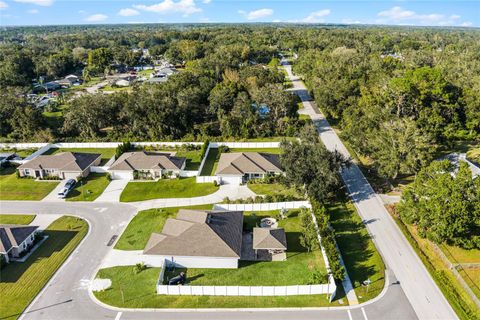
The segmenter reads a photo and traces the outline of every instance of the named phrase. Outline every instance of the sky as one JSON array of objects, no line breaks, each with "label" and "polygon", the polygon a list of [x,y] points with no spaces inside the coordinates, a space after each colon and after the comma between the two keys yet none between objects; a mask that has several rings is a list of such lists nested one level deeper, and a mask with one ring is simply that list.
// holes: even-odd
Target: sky
[{"label": "sky", "polygon": [[461,1],[451,0],[410,1],[406,0],[374,1],[359,0],[353,1],[292,0],[248,1],[222,0],[54,0],[0,0],[0,26],[17,25],[50,25],[83,24],[154,23],[217,23],[260,22],[319,23],[370,24],[430,26],[447,26],[480,27],[480,0]]}]

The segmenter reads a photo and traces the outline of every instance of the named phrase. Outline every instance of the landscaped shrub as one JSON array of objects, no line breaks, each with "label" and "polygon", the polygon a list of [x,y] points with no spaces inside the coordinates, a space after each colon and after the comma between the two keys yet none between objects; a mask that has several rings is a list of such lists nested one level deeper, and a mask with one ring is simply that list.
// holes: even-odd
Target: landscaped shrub
[{"label": "landscaped shrub", "polygon": [[127,141],[117,146],[115,154],[115,159],[118,159],[123,153],[128,151],[132,149],[132,146],[130,142],[128,141]]},{"label": "landscaped shrub", "polygon": [[147,266],[142,262],[140,263],[138,263],[134,266],[133,271],[134,274],[137,274],[147,269]]},{"label": "landscaped shrub", "polygon": [[308,284],[311,285],[326,283],[328,282],[328,273],[322,270],[315,269],[311,274],[311,278]]},{"label": "landscaped shrub", "polygon": [[210,140],[208,139],[207,138],[204,142],[204,143],[201,148],[201,157],[199,158],[203,159],[205,155],[207,150],[210,143]]}]

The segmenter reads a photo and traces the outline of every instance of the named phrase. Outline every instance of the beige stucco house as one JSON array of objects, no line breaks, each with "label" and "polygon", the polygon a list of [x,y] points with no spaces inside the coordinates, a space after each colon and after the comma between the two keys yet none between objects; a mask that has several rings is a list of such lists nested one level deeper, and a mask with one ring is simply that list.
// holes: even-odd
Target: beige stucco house
[{"label": "beige stucco house", "polygon": [[99,166],[101,159],[101,154],[69,152],[61,152],[61,153],[50,155],[40,155],[29,161],[19,166],[17,169],[21,177],[26,177],[28,176],[43,179],[51,176],[66,179],[82,177],[86,177],[90,172],[91,166]]},{"label": "beige stucco house", "polygon": [[38,226],[20,225],[0,225],[0,253],[5,259],[7,263],[13,258],[19,258],[23,252],[29,249],[35,238],[35,233],[37,232]]}]

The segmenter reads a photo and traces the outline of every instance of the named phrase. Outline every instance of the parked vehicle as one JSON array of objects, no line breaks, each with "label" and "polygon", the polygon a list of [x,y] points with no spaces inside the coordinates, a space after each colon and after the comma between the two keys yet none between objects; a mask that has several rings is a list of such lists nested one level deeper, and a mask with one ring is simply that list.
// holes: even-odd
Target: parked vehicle
[{"label": "parked vehicle", "polygon": [[65,184],[61,191],[58,193],[58,197],[62,199],[65,198],[68,194],[74,187],[76,183],[76,180],[74,179],[69,179]]}]

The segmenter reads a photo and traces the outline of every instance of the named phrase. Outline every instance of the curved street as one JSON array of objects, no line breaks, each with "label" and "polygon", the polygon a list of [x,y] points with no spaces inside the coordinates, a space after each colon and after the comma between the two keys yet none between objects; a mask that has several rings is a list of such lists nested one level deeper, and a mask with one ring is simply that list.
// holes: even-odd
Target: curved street
[{"label": "curved street", "polygon": [[96,301],[92,300],[89,289],[90,282],[94,277],[103,259],[111,248],[106,245],[113,235],[120,235],[137,210],[129,204],[117,203],[90,203],[18,201],[0,201],[1,212],[9,213],[24,214],[33,212],[39,215],[46,215],[63,213],[79,216],[89,221],[90,229],[85,239],[28,308],[20,319],[118,319],[171,319],[174,311],[176,319],[280,319],[285,318],[310,319],[384,319],[387,314],[389,319],[413,319],[417,318],[402,289],[402,285],[397,283],[394,275],[389,273],[388,286],[382,297],[375,301],[351,307],[289,309],[235,310],[213,310],[209,309],[197,310],[120,310],[103,306]]}]

